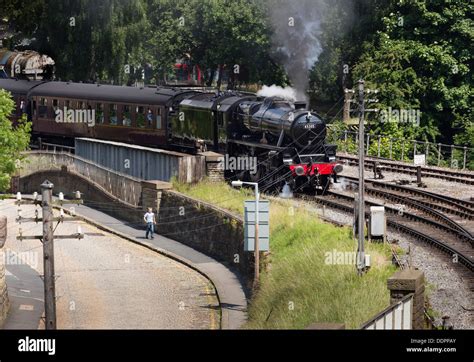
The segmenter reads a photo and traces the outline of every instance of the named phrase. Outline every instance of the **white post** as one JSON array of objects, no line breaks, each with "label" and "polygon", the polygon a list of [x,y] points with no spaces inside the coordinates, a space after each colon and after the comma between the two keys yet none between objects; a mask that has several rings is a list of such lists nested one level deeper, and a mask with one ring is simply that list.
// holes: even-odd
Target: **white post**
[{"label": "white post", "polygon": [[356,265],[359,275],[363,273],[366,265],[365,264],[364,236],[365,218],[365,210],[364,193],[365,189],[364,184],[364,146],[363,142],[364,138],[364,124],[365,106],[364,97],[365,93],[363,80],[359,80],[358,84],[359,112],[359,180],[359,184],[358,223],[358,236],[357,265]]},{"label": "white post", "polygon": [[255,291],[258,287],[259,279],[259,192],[258,183],[255,183],[255,197],[256,201],[255,206],[256,204],[255,211],[256,209],[255,230],[255,262],[254,283],[254,289]]}]

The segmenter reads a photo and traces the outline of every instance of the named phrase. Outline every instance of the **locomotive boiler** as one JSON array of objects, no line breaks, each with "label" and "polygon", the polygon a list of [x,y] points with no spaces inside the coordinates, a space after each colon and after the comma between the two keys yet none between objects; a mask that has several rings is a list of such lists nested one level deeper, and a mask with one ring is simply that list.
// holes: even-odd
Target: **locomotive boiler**
[{"label": "locomotive boiler", "polygon": [[172,118],[171,126],[173,143],[185,142],[185,144],[214,149],[235,159],[251,158],[256,162],[247,162],[246,164],[258,164],[257,171],[245,169],[225,169],[226,178],[246,180],[262,183],[262,186],[282,188],[285,183],[297,190],[316,190],[322,192],[328,188],[331,178],[336,179],[336,175],[343,167],[335,162],[336,146],[326,143],[326,124],[317,113],[307,110],[305,104],[298,102],[293,102],[275,97],[264,98],[238,92],[194,94],[180,103],[180,114]]}]

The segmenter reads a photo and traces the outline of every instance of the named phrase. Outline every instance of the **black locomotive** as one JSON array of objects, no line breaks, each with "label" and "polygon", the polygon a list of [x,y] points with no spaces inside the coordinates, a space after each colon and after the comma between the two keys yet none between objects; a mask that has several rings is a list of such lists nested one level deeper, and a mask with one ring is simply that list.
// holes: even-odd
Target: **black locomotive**
[{"label": "black locomotive", "polygon": [[331,176],[336,177],[343,167],[335,162],[336,146],[326,144],[326,126],[322,119],[314,112],[307,110],[305,104],[272,97],[263,98],[251,93],[229,91],[223,92],[209,92],[204,90],[163,87],[131,87],[65,82],[47,82],[0,79],[0,88],[12,92],[17,107],[12,118],[18,118],[25,112],[33,124],[33,136],[56,142],[73,142],[74,137],[87,137],[171,149],[186,150],[192,152],[213,150],[235,159],[252,159],[256,169],[234,167],[226,168],[226,177],[258,181],[265,185],[278,187],[287,183],[295,189],[304,188],[323,190],[328,187]]}]

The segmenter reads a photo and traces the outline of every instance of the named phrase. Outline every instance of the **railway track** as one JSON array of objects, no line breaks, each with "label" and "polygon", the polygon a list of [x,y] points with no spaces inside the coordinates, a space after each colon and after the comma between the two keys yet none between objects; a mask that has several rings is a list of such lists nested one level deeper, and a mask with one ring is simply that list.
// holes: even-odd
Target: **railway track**
[{"label": "railway track", "polygon": [[[431,167],[423,166],[421,169],[421,176],[441,179],[470,185],[474,185],[474,172],[456,170],[444,169],[436,167]],[[393,172],[411,175],[417,175],[417,166],[398,161],[392,161],[380,158],[369,157],[365,159],[365,169],[372,169],[375,162],[382,166],[385,171]],[[358,165],[358,156],[345,155],[338,154],[337,158],[340,160],[345,161],[350,165],[354,166]]]},{"label": "railway track", "polygon": [[[424,213],[419,210],[412,210],[400,213],[400,209],[371,201],[366,201],[366,217],[369,217],[369,206],[384,206],[387,214],[387,226],[393,230],[413,236],[416,239],[435,247],[452,259],[454,267],[459,270],[464,280],[466,280],[471,291],[474,291],[474,250],[471,236],[464,230],[456,227],[448,222],[437,219],[436,213]],[[332,191],[328,191],[325,196],[305,196],[306,199],[341,211],[347,213],[353,214],[354,197],[346,194]]]},{"label": "railway track", "polygon": [[[374,180],[365,180],[365,189],[367,194],[371,196],[386,199],[399,205],[399,212],[403,212],[403,208],[407,207],[411,210],[418,210],[431,216],[441,223],[459,231],[460,233],[465,235],[470,239],[472,244],[473,237],[472,232],[465,226],[472,220],[474,220],[474,203],[470,201],[466,201],[413,188]],[[342,177],[354,185],[358,185],[358,178],[347,176]]]}]

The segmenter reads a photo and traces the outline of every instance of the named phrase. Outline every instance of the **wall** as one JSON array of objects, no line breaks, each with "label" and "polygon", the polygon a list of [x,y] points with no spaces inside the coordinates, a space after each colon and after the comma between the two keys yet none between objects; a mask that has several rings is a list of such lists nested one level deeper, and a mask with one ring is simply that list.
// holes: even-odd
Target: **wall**
[{"label": "wall", "polygon": [[243,222],[242,218],[216,206],[189,197],[174,191],[168,190],[161,193],[158,221],[157,232],[162,235],[181,242],[207,255],[212,257],[238,272],[242,283],[249,291],[252,283],[254,270],[254,260],[253,253],[243,252]]},{"label": "wall", "polygon": [[189,197],[174,191],[170,190],[171,184],[159,181],[143,181],[141,186],[142,192],[139,208],[126,204],[109,194],[103,189],[96,185],[91,184],[89,180],[79,175],[68,173],[64,167],[62,171],[49,171],[39,172],[20,178],[20,191],[26,193],[39,192],[40,184],[47,179],[55,185],[54,194],[61,192],[70,197],[74,191],[79,190],[83,194],[84,204],[103,211],[113,216],[130,223],[136,223],[142,227],[143,211],[148,207],[153,207],[157,212],[157,233],[183,243],[221,262],[237,272],[246,291],[250,291],[254,270],[254,260],[253,253],[243,252],[243,222],[242,218],[210,204]]},{"label": "wall", "polygon": [[0,329],[1,327],[5,321],[9,308],[9,301],[7,292],[7,288],[5,274],[5,267],[2,260],[1,262],[0,260]]},{"label": "wall", "polygon": [[[8,312],[9,306],[9,302],[7,290],[5,271],[4,258],[0,258],[0,328],[1,328],[6,318]],[[3,252],[3,245],[7,235],[7,221],[6,217],[0,217],[0,256]]]},{"label": "wall", "polygon": [[89,160],[99,165],[144,180],[153,180],[170,181],[174,176],[181,182],[191,183],[200,181],[205,175],[206,170],[205,163],[205,157],[200,155],[191,155],[183,153],[116,142],[85,138],[75,138],[75,151],[76,155]]},{"label": "wall", "polygon": [[[60,171],[44,171],[31,174],[20,178],[19,183],[19,192],[26,193],[41,192],[40,186],[46,179],[54,184],[53,195],[57,195],[59,192],[63,192],[66,198],[72,198],[74,191],[80,191],[84,204],[105,212],[112,216],[125,219],[130,222],[142,223],[142,208],[126,204],[115,197],[99,186],[92,183],[86,178],[77,174],[67,173],[65,167]],[[79,210],[80,206],[73,206]]]}]

